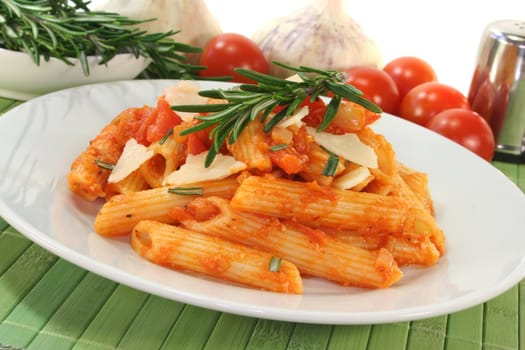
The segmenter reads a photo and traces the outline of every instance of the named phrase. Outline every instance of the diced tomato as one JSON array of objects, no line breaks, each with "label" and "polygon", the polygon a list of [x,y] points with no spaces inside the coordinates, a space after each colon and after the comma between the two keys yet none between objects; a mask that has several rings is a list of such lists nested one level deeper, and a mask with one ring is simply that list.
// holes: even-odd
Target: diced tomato
[{"label": "diced tomato", "polygon": [[159,98],[157,102],[157,115],[154,123],[148,126],[146,136],[147,140],[151,143],[161,139],[167,132],[175,126],[181,123],[182,121],[181,117],[174,111],[171,108],[168,102],[163,98]]},{"label": "diced tomato", "polygon": [[376,113],[365,109],[365,126],[367,126],[371,124],[381,118],[381,114],[380,113]]},{"label": "diced tomato", "polygon": [[196,155],[209,149],[209,146],[204,143],[196,132],[188,135],[187,142],[187,150],[188,154]]},{"label": "diced tomato", "polygon": [[298,153],[305,154],[305,155],[310,153],[310,137],[306,129],[307,128],[301,127],[294,132],[293,137],[293,146]]},{"label": "diced tomato", "polygon": [[134,137],[137,141],[139,143],[143,145],[148,146],[150,143],[147,138],[147,133],[149,126],[153,124],[157,117],[157,109],[153,107],[148,107],[146,106],[136,110],[136,115],[139,117],[140,123],[134,133]]},{"label": "diced tomato", "polygon": [[272,162],[288,174],[296,174],[303,170],[309,158],[306,155],[298,153],[293,147],[288,147],[281,150],[269,152],[269,156]]},{"label": "diced tomato", "polygon": [[207,150],[210,149],[212,142],[209,135],[213,127],[210,127],[205,129],[189,134],[187,140],[187,150],[188,154],[195,155]]}]

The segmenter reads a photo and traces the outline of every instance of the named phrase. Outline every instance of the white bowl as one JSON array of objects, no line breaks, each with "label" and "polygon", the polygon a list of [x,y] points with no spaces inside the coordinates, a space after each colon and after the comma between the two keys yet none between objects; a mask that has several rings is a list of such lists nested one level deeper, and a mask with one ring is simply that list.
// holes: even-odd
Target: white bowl
[{"label": "white bowl", "polygon": [[80,63],[77,59],[70,59],[75,65],[69,65],[58,59],[50,58],[48,62],[41,58],[40,65],[36,65],[28,54],[21,52],[8,50],[0,48],[0,96],[20,100],[28,100],[37,96],[61,89],[93,83],[132,79],[139,75],[151,61],[141,56],[137,58],[132,54],[118,54],[106,64],[99,65],[101,58],[96,56],[88,57],[90,72],[89,76],[85,76]]}]

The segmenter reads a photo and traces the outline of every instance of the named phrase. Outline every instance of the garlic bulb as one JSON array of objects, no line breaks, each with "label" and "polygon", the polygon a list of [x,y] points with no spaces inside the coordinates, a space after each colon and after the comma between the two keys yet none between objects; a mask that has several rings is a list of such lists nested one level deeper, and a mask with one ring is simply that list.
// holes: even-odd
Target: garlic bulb
[{"label": "garlic bulb", "polygon": [[[359,24],[345,12],[342,0],[313,0],[289,16],[277,18],[256,31],[252,38],[259,46],[269,62],[274,60],[294,66],[304,65],[324,69],[332,69],[340,71],[358,65],[367,65],[380,67],[382,63],[382,57],[378,46],[366,36]],[[291,72],[275,65],[271,65],[270,74],[285,78],[291,74]]]},{"label": "garlic bulb", "polygon": [[212,14],[204,0],[93,0],[90,5],[90,10],[98,10],[118,13],[133,19],[156,19],[154,20],[140,24],[139,27],[150,32],[165,32],[170,30],[181,31],[173,37],[177,42],[189,44],[196,47],[204,47],[207,42],[214,36],[222,33],[222,29],[218,21]]}]

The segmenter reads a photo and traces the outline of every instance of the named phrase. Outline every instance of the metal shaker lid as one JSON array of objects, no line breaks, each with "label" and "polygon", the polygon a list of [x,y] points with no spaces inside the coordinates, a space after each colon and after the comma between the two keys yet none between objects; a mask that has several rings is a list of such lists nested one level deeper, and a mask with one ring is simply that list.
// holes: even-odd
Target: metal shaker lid
[{"label": "metal shaker lid", "polygon": [[473,110],[482,115],[489,123],[496,138],[497,152],[519,155],[525,153],[525,21],[517,20],[498,20],[487,25],[482,36],[473,77],[469,91],[468,98]]}]

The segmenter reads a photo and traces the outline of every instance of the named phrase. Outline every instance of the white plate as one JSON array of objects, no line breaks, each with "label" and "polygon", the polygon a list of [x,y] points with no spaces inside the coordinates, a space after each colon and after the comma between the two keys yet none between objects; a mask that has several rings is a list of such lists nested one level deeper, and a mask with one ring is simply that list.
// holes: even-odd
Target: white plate
[{"label": "white plate", "polygon": [[[166,86],[174,85],[175,81],[129,81],[79,87],[50,94],[22,104],[0,118],[0,215],[28,238],[61,257],[88,270],[129,286],[167,298],[212,309],[262,318],[315,323],[342,324],[364,324],[414,320],[457,311],[483,302],[511,288],[525,276],[525,197],[518,187],[492,166],[461,147],[427,130],[386,114],[376,126],[393,144],[400,160],[410,166],[428,173],[438,221],[446,233],[448,252],[435,266],[428,268],[403,268],[405,275],[401,282],[386,290],[369,290],[343,287],[317,279],[305,279],[305,295],[285,295],[261,291],[197,277],[156,266],[137,256],[128,245],[127,239],[114,240],[103,238],[94,233],[92,227],[94,216],[101,203],[87,203],[75,197],[68,190],[66,176],[71,162],[105,124],[126,107],[153,104]],[[203,88],[215,87],[220,84],[202,82]]]},{"label": "white plate", "polygon": [[141,56],[137,58],[132,54],[119,54],[114,57],[106,64],[100,66],[101,57],[91,56],[87,58],[90,70],[89,76],[85,76],[81,65],[77,59],[69,60],[75,65],[69,65],[56,58],[52,57],[46,62],[42,57],[39,65],[35,64],[28,54],[21,52],[8,50],[0,48],[0,96],[20,100],[28,100],[37,96],[62,89],[88,84],[121,80],[132,79],[141,73],[151,61]]}]

